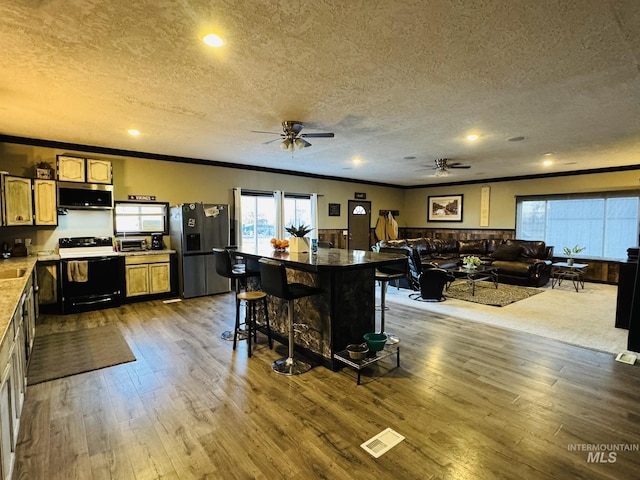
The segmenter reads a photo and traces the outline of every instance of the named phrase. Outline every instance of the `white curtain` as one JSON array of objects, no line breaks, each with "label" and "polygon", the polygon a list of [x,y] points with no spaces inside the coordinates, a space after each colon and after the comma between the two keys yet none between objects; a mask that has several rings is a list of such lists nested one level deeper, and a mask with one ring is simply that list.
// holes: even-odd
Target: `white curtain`
[{"label": "white curtain", "polygon": [[275,201],[276,211],[276,238],[283,239],[289,235],[285,233],[284,217],[285,219],[284,208],[284,191],[274,191],[273,193]]},{"label": "white curtain", "polygon": [[242,246],[242,215],[241,206],[242,202],[241,197],[241,187],[233,187],[233,194],[234,206],[232,224],[234,232],[234,238],[233,240],[240,249]]},{"label": "white curtain", "polygon": [[319,231],[318,208],[318,194],[314,193],[310,196],[311,208],[311,226],[313,229],[311,234],[311,238],[318,239],[319,235]]}]

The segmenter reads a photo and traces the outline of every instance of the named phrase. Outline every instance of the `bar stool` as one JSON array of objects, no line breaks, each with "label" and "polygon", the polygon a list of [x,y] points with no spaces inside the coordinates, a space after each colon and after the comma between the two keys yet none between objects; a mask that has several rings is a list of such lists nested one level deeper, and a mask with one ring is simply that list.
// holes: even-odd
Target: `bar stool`
[{"label": "bar stool", "polygon": [[270,295],[287,300],[288,316],[288,331],[289,335],[288,344],[288,357],[284,357],[277,360],[272,364],[272,369],[277,373],[285,375],[295,375],[304,373],[310,369],[311,365],[307,362],[294,357],[295,334],[294,311],[294,300],[305,297],[322,293],[322,289],[298,283],[288,283],[287,279],[285,266],[281,263],[265,258],[259,260],[260,266],[261,284],[264,291]]},{"label": "bar stool", "polygon": [[[397,280],[407,277],[408,273],[408,260],[401,266],[391,265],[378,267],[375,272],[375,280],[381,282],[381,324],[380,333],[386,333],[388,338],[392,341],[398,341],[397,336],[393,334],[385,332],[385,312],[387,308],[386,305],[386,293],[388,284],[390,281]],[[390,249],[382,248],[378,251],[382,253],[398,253],[399,249]]]},{"label": "bar stool", "polygon": [[[267,303],[267,294],[262,291],[247,291],[236,294],[236,312],[239,312],[241,301],[245,301],[247,306],[247,312],[245,318],[245,330],[248,348],[248,357],[252,357],[252,336],[255,343],[257,343],[257,331],[260,330],[265,332],[268,338],[269,348],[272,350],[273,346],[269,321]],[[256,304],[262,299],[265,320],[265,324],[261,326],[257,322],[257,313]],[[239,333],[242,333],[239,315],[236,315],[236,321],[233,338],[233,350],[236,351],[237,340]]]},{"label": "bar stool", "polygon": [[[214,247],[213,252],[215,260],[216,272],[223,277],[231,279],[235,281],[236,311],[236,329],[238,328],[240,315],[239,307],[238,296],[242,288],[246,289],[246,285],[248,277],[258,277],[261,273],[257,270],[247,270],[245,265],[232,262],[232,247],[223,249]],[[236,332],[226,331],[221,334],[221,338],[225,340],[230,340],[234,339],[234,350],[235,344]]]}]

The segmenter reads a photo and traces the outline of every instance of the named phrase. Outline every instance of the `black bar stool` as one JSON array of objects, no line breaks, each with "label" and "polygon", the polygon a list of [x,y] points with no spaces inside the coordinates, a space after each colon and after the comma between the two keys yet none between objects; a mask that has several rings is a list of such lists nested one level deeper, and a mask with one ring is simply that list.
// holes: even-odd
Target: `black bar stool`
[{"label": "black bar stool", "polygon": [[295,375],[304,373],[312,367],[309,363],[294,357],[295,333],[294,312],[294,300],[305,297],[322,293],[322,289],[299,283],[288,283],[287,279],[285,266],[281,263],[265,258],[259,260],[260,266],[261,283],[263,291],[270,295],[287,300],[288,316],[288,329],[289,333],[288,346],[288,357],[284,357],[277,360],[272,364],[272,369],[277,373],[285,375]]},{"label": "black bar stool", "polygon": [[[386,305],[386,294],[388,283],[391,281],[402,279],[408,276],[408,258],[407,262],[403,262],[402,266],[398,265],[381,266],[376,269],[375,274],[375,280],[381,282],[381,303],[380,307],[381,311],[381,324],[380,333],[386,333],[389,339],[394,340],[398,340],[396,335],[385,332],[385,312],[387,308]],[[390,249],[380,248],[379,252],[385,253],[399,253],[399,249]]]},{"label": "black bar stool", "polygon": [[[245,331],[247,340],[248,352],[248,357],[252,357],[252,336],[254,343],[257,343],[257,330],[263,331],[268,337],[269,348],[272,350],[273,346],[269,321],[267,303],[267,294],[263,291],[247,291],[236,294],[236,312],[239,312],[241,301],[245,301],[247,306],[247,312],[245,318]],[[236,350],[237,340],[239,333],[242,333],[239,315],[236,315],[236,321],[233,339],[233,350]],[[264,325],[257,324],[257,303],[262,299],[265,321]]]},{"label": "black bar stool", "polygon": [[[232,254],[233,248],[229,247],[224,249],[214,247],[213,251],[215,260],[216,272],[220,275],[235,281],[236,311],[236,325],[235,329],[237,330],[240,323],[240,314],[238,298],[241,289],[246,289],[247,279],[250,277],[257,277],[261,274],[259,270],[247,270],[245,264],[239,264],[232,261]],[[234,350],[235,348],[236,331],[226,331],[221,334],[221,338],[225,340],[234,340]]]}]

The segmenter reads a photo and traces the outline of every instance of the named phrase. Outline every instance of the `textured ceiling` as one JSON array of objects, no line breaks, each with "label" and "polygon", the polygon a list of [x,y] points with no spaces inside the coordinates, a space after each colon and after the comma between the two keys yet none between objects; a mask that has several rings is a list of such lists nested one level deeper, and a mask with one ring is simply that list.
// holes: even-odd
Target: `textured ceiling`
[{"label": "textured ceiling", "polygon": [[[296,1],[250,0],[1,0],[0,11],[0,134],[298,171],[406,186],[637,165],[640,161],[640,2],[636,0],[403,0],[300,0]],[[314,146],[292,153],[281,150],[278,142],[263,144],[277,137],[251,131],[280,132],[283,119],[305,122],[304,132],[335,132],[335,138],[308,139]],[[453,170],[449,177],[433,177],[432,165],[441,156],[472,166],[467,170]],[[227,42],[220,50],[207,47],[200,39],[212,30]],[[542,167],[545,152],[553,152],[553,166]],[[136,127],[143,133],[134,139],[125,132]],[[473,144],[464,139],[470,132],[481,136]],[[525,141],[509,142],[506,138],[524,135]]]}]

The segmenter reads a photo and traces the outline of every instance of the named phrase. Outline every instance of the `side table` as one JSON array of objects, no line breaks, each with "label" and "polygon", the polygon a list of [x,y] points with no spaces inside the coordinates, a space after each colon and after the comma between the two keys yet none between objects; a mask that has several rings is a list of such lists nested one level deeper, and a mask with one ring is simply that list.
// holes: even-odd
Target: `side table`
[{"label": "side table", "polygon": [[376,355],[371,357],[366,357],[361,360],[357,360],[350,358],[348,351],[345,349],[334,354],[334,359],[339,361],[353,368],[357,371],[357,385],[360,385],[361,374],[361,370],[368,366],[378,362],[383,359],[396,355],[396,368],[400,367],[400,348],[398,344],[392,344],[390,345],[385,345],[384,349],[376,353]]},{"label": "side table", "polygon": [[584,290],[584,270],[590,265],[588,264],[576,263],[570,264],[566,262],[557,262],[552,264],[551,276],[553,289],[556,285],[560,286],[563,280],[571,280],[575,288],[576,292],[578,292],[580,287]]}]

